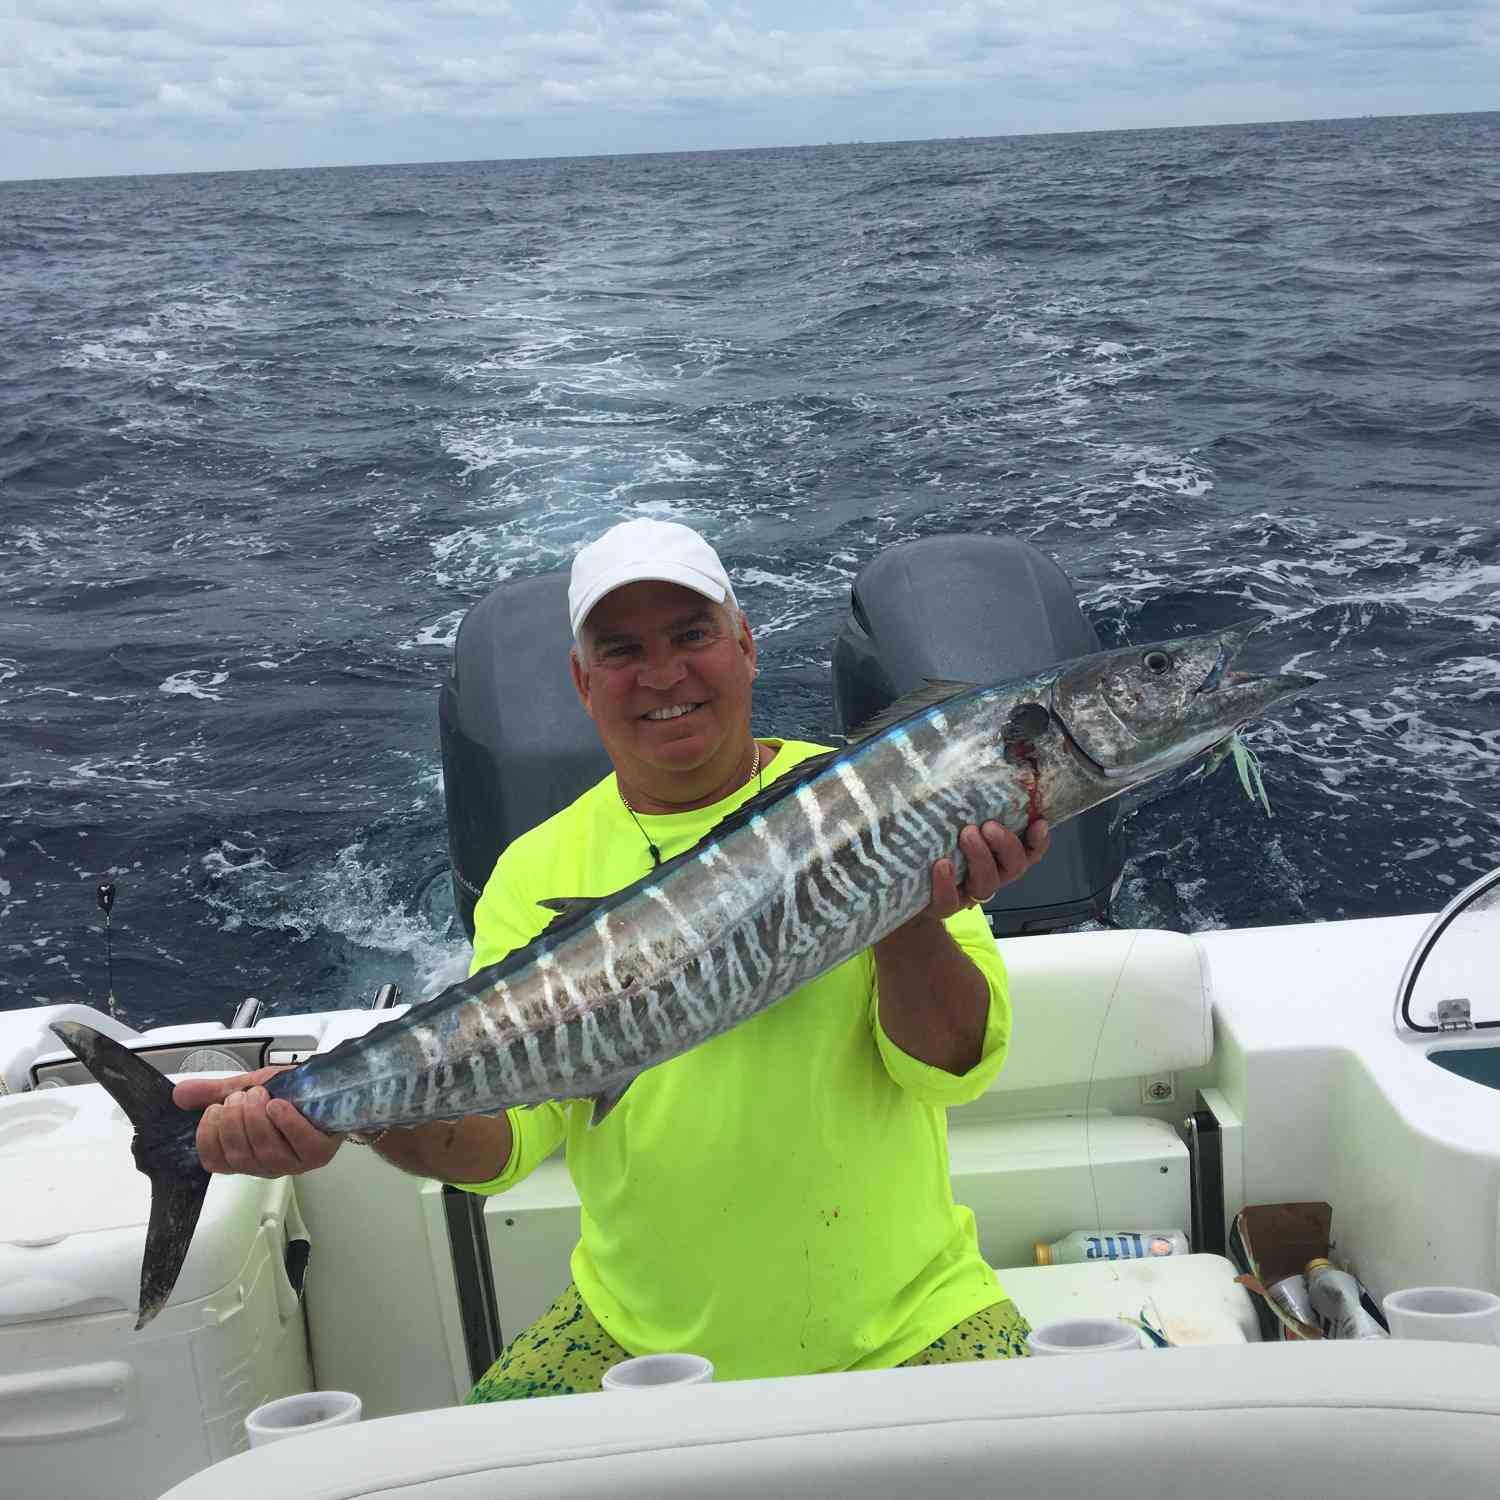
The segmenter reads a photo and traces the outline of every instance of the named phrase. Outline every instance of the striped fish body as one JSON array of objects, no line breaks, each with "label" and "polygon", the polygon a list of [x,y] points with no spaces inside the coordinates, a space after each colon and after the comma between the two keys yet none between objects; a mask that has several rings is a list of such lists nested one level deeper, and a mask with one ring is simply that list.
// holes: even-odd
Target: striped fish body
[{"label": "striped fish body", "polygon": [[1041,685],[1028,683],[951,702],[777,783],[742,817],[733,817],[693,849],[515,954],[394,1021],[273,1080],[271,1087],[322,1128],[335,1133],[464,1116],[555,1099],[594,1097],[608,1106],[640,1072],[724,1032],[867,947],[919,912],[931,899],[932,863],[955,852],[960,829],[992,818],[1019,832],[1039,813],[1057,820],[1071,814],[1038,804],[1034,771],[1007,762],[998,730],[1013,703],[1032,697]]},{"label": "striped fish body", "polygon": [[[1276,701],[1309,685],[1301,676],[1245,677],[1228,668],[1244,634],[1233,632],[1097,654],[1025,681],[945,693],[937,704],[899,705],[859,743],[800,765],[741,807],[695,846],[619,893],[579,904],[532,943],[377,1029],[273,1078],[267,1087],[329,1133],[416,1124],[559,1099],[592,1097],[598,1122],[640,1072],[732,1028],[891,932],[930,904],[933,862],[948,855],[963,876],[957,838],[964,826],[995,820],[1018,834],[1037,816],[1055,824],[1196,758]],[[136,1128],[134,1158],[152,1182],[152,1212],[143,1261],[139,1329],[166,1304],[187,1252],[209,1181],[193,1145],[198,1115],[175,1109],[167,1080],[121,1045],[75,1022],[52,1028],[120,1104]]]}]

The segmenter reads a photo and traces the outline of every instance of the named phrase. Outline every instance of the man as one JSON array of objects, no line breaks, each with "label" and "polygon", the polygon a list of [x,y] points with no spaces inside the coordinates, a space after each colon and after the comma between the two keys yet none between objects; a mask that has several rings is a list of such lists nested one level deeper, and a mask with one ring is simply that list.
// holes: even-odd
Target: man
[{"label": "man", "polygon": [[[681,1348],[709,1356],[724,1379],[1024,1354],[1026,1326],[978,1253],[972,1214],[952,1203],[944,1109],[978,1096],[999,1070],[1009,1035],[1004,969],[982,913],[973,909],[1046,853],[1047,826],[1034,822],[1024,843],[995,823],[961,831],[968,872],[961,890],[947,858],[934,865],[930,906],[882,941],[737,1028],[642,1074],[607,1118],[592,1126],[590,1101],[551,1103],[505,1114],[380,1133],[370,1144],[396,1166],[483,1193],[506,1191],[563,1142],[583,1210],[571,1285],[544,1316],[513,1340],[470,1397],[481,1400],[598,1389],[605,1369],[629,1355]],[[738,805],[825,747],[751,735],[756,646],[716,552],[686,526],[640,519],[617,526],[576,555],[570,584],[571,678],[615,771],[503,852],[476,908],[475,970],[532,940],[551,917],[541,900],[614,892],[693,844]],[[178,1104],[206,1109],[198,1149],[209,1170],[281,1175],[322,1166],[340,1146],[259,1086],[269,1071],[226,1082],[192,1081],[177,1086]]]}]

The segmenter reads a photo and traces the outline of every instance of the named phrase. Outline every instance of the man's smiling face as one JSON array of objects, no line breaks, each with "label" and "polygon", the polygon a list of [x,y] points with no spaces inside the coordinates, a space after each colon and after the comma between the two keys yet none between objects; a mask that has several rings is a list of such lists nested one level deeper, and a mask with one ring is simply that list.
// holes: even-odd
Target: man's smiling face
[{"label": "man's smiling face", "polygon": [[731,778],[749,757],[751,692],[756,653],[749,629],[734,612],[685,587],[660,580],[628,584],[608,594],[590,611],[572,660],[575,686],[622,781],[660,801],[692,803]]}]

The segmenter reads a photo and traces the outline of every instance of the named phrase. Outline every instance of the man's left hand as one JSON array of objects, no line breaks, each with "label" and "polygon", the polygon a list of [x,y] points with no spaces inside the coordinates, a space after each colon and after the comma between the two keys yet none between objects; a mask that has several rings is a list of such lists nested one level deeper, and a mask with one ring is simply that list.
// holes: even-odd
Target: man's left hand
[{"label": "man's left hand", "polygon": [[1022,877],[1050,848],[1050,829],[1045,819],[1031,821],[1023,840],[992,819],[979,827],[970,824],[961,831],[958,844],[968,863],[963,883],[958,883],[952,859],[939,859],[933,866],[932,902],[917,920],[945,920],[964,908],[986,902],[1002,887]]}]

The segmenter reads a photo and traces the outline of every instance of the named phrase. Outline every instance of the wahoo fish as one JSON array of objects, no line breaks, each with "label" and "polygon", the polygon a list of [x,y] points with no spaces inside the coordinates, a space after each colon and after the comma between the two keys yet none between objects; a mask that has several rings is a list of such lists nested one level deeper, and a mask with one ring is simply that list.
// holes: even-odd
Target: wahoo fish
[{"label": "wahoo fish", "polygon": [[[592,1099],[597,1127],[641,1072],[732,1028],[880,939],[928,905],[934,861],[949,856],[962,880],[961,828],[994,820],[1020,835],[1034,818],[1062,822],[1209,752],[1264,710],[1314,681],[1298,675],[1252,676],[1230,669],[1248,629],[1098,653],[989,688],[939,682],[894,705],[843,747],[803,763],[738,808],[691,848],[619,892],[596,898],[560,892],[553,921],[534,941],[376,1029],[276,1076],[265,1086],[329,1134],[409,1126],[560,1099]],[[167,1303],[189,1246],[209,1181],[194,1146],[199,1114],[174,1107],[170,1082],[122,1046],[86,1027],[63,1021],[52,1028],[126,1112],[135,1127],[134,1158],[153,1186],[140,1287],[139,1329]]]}]

